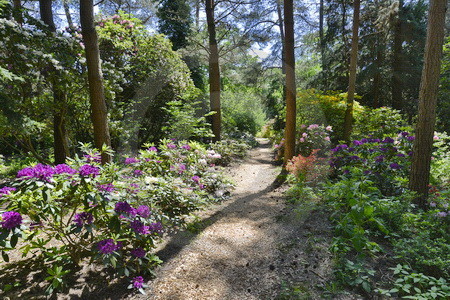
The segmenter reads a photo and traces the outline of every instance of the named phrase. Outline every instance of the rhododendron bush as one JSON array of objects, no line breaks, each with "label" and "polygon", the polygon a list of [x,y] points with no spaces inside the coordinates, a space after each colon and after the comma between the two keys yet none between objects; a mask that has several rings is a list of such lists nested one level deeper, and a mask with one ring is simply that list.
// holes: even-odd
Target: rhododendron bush
[{"label": "rhododendron bush", "polygon": [[[147,145],[147,149],[140,151],[138,155],[122,159],[119,163],[100,165],[100,154],[83,147],[84,155],[71,160],[66,164],[52,166],[40,164],[25,168],[18,172],[16,180],[9,186],[0,189],[1,214],[0,247],[4,261],[9,261],[8,251],[19,248],[24,254],[41,252],[54,266],[66,268],[71,265],[78,265],[85,259],[100,262],[105,265],[117,268],[119,275],[129,276],[133,275],[146,276],[152,267],[161,261],[152,254],[152,250],[165,233],[176,230],[186,222],[186,218],[191,212],[208,203],[217,200],[229,186],[218,172],[212,162],[219,158],[220,154],[208,151],[198,143],[175,142],[170,140],[163,140],[160,146]],[[140,289],[142,284],[133,284]]]}]

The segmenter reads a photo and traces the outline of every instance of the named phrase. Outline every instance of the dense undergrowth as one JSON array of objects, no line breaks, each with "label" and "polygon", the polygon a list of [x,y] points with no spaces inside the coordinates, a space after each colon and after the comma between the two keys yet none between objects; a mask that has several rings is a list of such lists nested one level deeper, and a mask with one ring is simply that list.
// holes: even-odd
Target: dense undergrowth
[{"label": "dense undergrowth", "polygon": [[[96,263],[115,270],[116,277],[130,277],[130,287],[144,292],[144,280],[152,275],[152,269],[162,261],[154,254],[154,250],[160,240],[166,235],[186,227],[191,213],[226,197],[232,185],[221,174],[219,165],[225,165],[238,156],[242,157],[248,148],[246,143],[224,141],[212,145],[209,149],[197,142],[162,140],[158,146],[148,145],[135,156],[117,158],[115,163],[100,165],[100,154],[85,145],[80,149],[83,154],[56,166],[37,164],[24,168],[18,172],[16,178],[0,189],[1,214],[0,249],[4,261],[9,263],[9,252],[19,251],[25,256],[37,254],[44,259],[47,270],[47,293],[51,294],[68,288],[65,277],[83,263]],[[11,283],[6,283],[3,288],[4,292],[19,288]]]},{"label": "dense undergrowth", "polygon": [[[361,106],[355,115],[355,127],[351,144],[339,143],[332,148],[330,141],[340,140],[342,129],[338,125],[337,130],[324,121],[317,124],[306,123],[298,126],[297,154],[286,166],[292,186],[288,194],[290,200],[299,203],[312,201],[327,210],[334,225],[334,236],[330,249],[335,259],[334,278],[331,290],[337,293],[349,288],[365,297],[383,296],[408,299],[446,299],[450,297],[450,224],[449,173],[448,138],[445,133],[435,133],[430,194],[427,207],[421,210],[414,202],[415,195],[407,189],[410,161],[414,136],[411,128],[399,113],[389,108],[372,109]],[[340,116],[341,104],[332,97],[318,94],[315,99],[319,106],[326,105],[326,109]],[[281,159],[283,144],[276,132],[272,132],[276,156]],[[303,121],[311,119],[308,115],[303,115]]]}]

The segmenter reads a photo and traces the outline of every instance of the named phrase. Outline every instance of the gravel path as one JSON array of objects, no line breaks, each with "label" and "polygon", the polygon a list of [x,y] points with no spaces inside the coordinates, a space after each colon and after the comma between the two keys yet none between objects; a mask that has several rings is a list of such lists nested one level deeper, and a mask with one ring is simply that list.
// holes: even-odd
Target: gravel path
[{"label": "gravel path", "polygon": [[[280,294],[283,282],[299,281],[294,278],[302,274],[303,279],[309,281],[302,263],[309,265],[308,259],[298,258],[305,255],[303,247],[296,244],[301,240],[306,240],[307,235],[301,233],[305,229],[299,229],[304,223],[301,218],[290,216],[280,190],[272,190],[271,185],[274,181],[279,170],[271,164],[271,153],[267,141],[261,140],[261,146],[252,150],[248,159],[232,170],[232,176],[237,185],[232,198],[221,205],[205,213],[202,217],[205,228],[198,234],[181,233],[174,237],[158,255],[166,262],[156,272],[156,279],[150,282],[147,295],[134,295],[132,299],[178,299],[182,300],[195,299],[274,299]],[[313,271],[319,279],[324,281],[324,277],[317,272]]]}]

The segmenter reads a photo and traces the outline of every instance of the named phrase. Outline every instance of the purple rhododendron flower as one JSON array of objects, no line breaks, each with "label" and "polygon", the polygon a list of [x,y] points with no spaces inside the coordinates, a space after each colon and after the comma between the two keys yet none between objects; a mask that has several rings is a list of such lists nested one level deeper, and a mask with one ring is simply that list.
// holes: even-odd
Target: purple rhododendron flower
[{"label": "purple rhododendron flower", "polygon": [[136,213],[142,217],[144,218],[148,218],[150,216],[151,212],[150,208],[148,206],[144,205],[141,205],[136,209]]},{"label": "purple rhododendron flower", "polygon": [[33,177],[34,173],[33,168],[27,167],[19,171],[18,172],[16,177],[19,178],[26,177],[30,178]]},{"label": "purple rhododendron flower", "polygon": [[162,233],[163,229],[163,227],[161,223],[159,222],[154,222],[156,223],[152,223],[148,226],[151,232],[158,233],[158,234]]},{"label": "purple rhododendron flower", "polygon": [[141,276],[137,276],[132,279],[132,284],[134,288],[139,289],[143,288],[144,284],[144,278]]},{"label": "purple rhododendron flower", "polygon": [[86,159],[86,161],[91,163],[93,162],[97,163],[101,163],[101,154],[99,153],[93,153],[92,155],[90,154],[86,154],[82,156]]},{"label": "purple rhododendron flower", "polygon": [[141,258],[145,256],[146,255],[146,251],[143,248],[139,247],[137,248],[136,248],[130,251],[131,255],[133,255],[135,257]]},{"label": "purple rhododendron flower", "polygon": [[408,136],[409,134],[409,132],[401,132],[400,135],[404,137]]},{"label": "purple rhododendron flower", "polygon": [[155,147],[153,146],[149,148],[148,151],[151,151],[156,152],[159,150]]},{"label": "purple rhododendron flower", "polygon": [[91,175],[94,177],[98,175],[99,175],[100,171],[101,170],[97,167],[92,165],[86,164],[79,168],[79,174],[82,176],[86,177],[90,175]]},{"label": "purple rhododendron flower", "polygon": [[176,145],[172,143],[169,143],[166,145],[168,149],[175,149],[177,146]]},{"label": "purple rhododendron flower", "polygon": [[54,167],[55,174],[75,174],[77,171],[66,164],[59,164]]},{"label": "purple rhododendron flower", "polygon": [[405,157],[405,154],[401,153],[396,154],[397,157]]},{"label": "purple rhododendron flower", "polygon": [[0,198],[3,195],[7,195],[14,191],[18,190],[17,189],[13,187],[4,187],[0,189]]},{"label": "purple rhododendron flower", "polygon": [[140,186],[139,185],[135,183],[131,183],[129,186],[131,187],[126,189],[128,190],[127,191],[131,193],[135,193],[139,192],[140,188]]},{"label": "purple rhododendron flower", "polygon": [[437,216],[442,218],[447,216],[447,213],[445,212],[439,212],[436,214]]},{"label": "purple rhododendron flower", "polygon": [[131,157],[130,158],[126,158],[124,162],[124,164],[131,164],[138,163],[139,161],[137,158]]},{"label": "purple rhododendron flower", "polygon": [[200,177],[196,175],[194,177],[193,175],[191,179],[198,184],[200,181]]},{"label": "purple rhododendron flower", "polygon": [[103,254],[109,254],[122,248],[122,243],[118,242],[117,245],[113,239],[106,239],[97,243],[97,249]]},{"label": "purple rhododendron flower", "polygon": [[388,166],[391,166],[389,167],[395,170],[400,169],[403,167],[397,163],[392,163]]},{"label": "purple rhododendron flower", "polygon": [[22,217],[20,213],[13,211],[7,211],[9,212],[4,212],[2,215],[2,220],[1,224],[2,228],[8,229],[12,229],[19,226],[22,222]]},{"label": "purple rhododendron flower", "polygon": [[76,226],[81,227],[84,225],[88,225],[92,224],[93,220],[93,216],[91,213],[87,212],[81,212],[83,213],[78,213],[75,215],[73,220],[76,225]]},{"label": "purple rhododendron flower", "polygon": [[389,137],[385,138],[382,142],[383,143],[394,143],[394,139],[393,139]]},{"label": "purple rhododendron flower", "polygon": [[353,143],[353,144],[357,146],[362,145],[363,145],[363,142],[358,140],[354,140]]},{"label": "purple rhododendron flower", "polygon": [[143,171],[141,170],[137,170],[139,169],[133,171],[133,173],[134,175],[139,176],[143,175]]},{"label": "purple rhododendron flower", "polygon": [[380,156],[375,157],[375,161],[379,163],[384,161],[385,156],[384,155],[380,155]]},{"label": "purple rhododendron flower", "polygon": [[41,164],[37,164],[33,169],[33,177],[40,180],[45,181],[49,181],[55,173],[55,170],[50,166]]},{"label": "purple rhododendron flower", "polygon": [[134,231],[139,234],[145,235],[150,233],[150,227],[145,225],[141,222],[139,220],[135,220],[130,223],[130,226],[133,230]]},{"label": "purple rhododendron flower", "polygon": [[191,150],[191,146],[187,144],[184,145],[180,148],[187,150]]},{"label": "purple rhododendron flower", "polygon": [[408,136],[407,139],[409,141],[414,141],[415,140],[415,136]]},{"label": "purple rhododendron flower", "polygon": [[115,206],[114,211],[118,213],[126,213],[132,216],[134,216],[136,213],[135,209],[128,203],[126,202],[117,202]]},{"label": "purple rhododendron flower", "polygon": [[98,185],[98,189],[105,192],[113,192],[115,189],[114,185],[111,183],[107,183],[109,184]]}]

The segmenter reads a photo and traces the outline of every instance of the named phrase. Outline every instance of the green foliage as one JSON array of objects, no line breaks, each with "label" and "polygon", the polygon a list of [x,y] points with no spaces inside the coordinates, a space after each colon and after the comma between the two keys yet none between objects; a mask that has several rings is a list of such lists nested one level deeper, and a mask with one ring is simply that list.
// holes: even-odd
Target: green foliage
[{"label": "green foliage", "polygon": [[167,108],[165,108],[170,115],[170,119],[162,129],[166,136],[170,136],[178,140],[199,140],[213,137],[210,124],[207,121],[207,117],[214,113],[210,113],[203,116],[197,117],[198,111],[198,106],[201,102],[187,103],[183,104],[182,101],[173,101],[167,103]]},{"label": "green foliage", "polygon": [[159,19],[159,32],[165,34],[171,41],[175,51],[186,46],[188,42],[187,39],[191,31],[192,18],[191,15],[191,9],[186,0],[160,0],[157,15]]},{"label": "green foliage", "polygon": [[229,165],[234,159],[238,158],[244,158],[251,146],[247,143],[243,141],[239,141],[229,139],[225,140],[222,140],[212,144],[208,147],[213,150],[207,155],[211,158],[214,158],[216,163],[223,166]]},{"label": "green foliage", "polygon": [[[109,267],[117,269],[117,276],[129,276],[133,274],[148,274],[159,261],[151,252],[164,233],[174,231],[185,223],[186,217],[192,212],[210,203],[224,198],[229,185],[211,164],[221,157],[212,150],[207,150],[198,143],[174,142],[170,140],[163,140],[157,149],[149,144],[147,150],[142,150],[137,157],[127,157],[124,162],[105,165],[99,165],[100,155],[84,144],[81,148],[85,155],[70,160],[68,165],[59,165],[55,167],[40,164],[21,170],[11,187],[0,189],[0,206],[7,211],[2,213],[3,222],[0,231],[0,250],[5,261],[9,261],[8,252],[14,249],[19,249],[25,254],[39,250],[42,254],[45,262],[49,264],[47,281],[49,281],[48,292],[52,293],[65,287],[65,275],[86,258],[97,261]],[[7,227],[4,223],[12,214],[20,214],[22,220],[12,219]],[[132,254],[136,249],[140,249],[141,255]]]},{"label": "green foliage", "polygon": [[411,132],[412,128],[407,123],[405,118],[401,115],[400,111],[387,107],[383,107],[375,109],[366,109],[360,113],[359,117],[355,120],[354,129],[352,133],[352,139],[359,139],[367,137],[382,139],[388,137],[393,137],[401,131]]},{"label": "green foliage", "polygon": [[373,278],[375,271],[370,269],[361,262],[356,263],[347,259],[345,259],[339,264],[339,268],[335,272],[336,279],[343,285],[350,286],[359,290],[366,294],[370,294],[372,290]]},{"label": "green foliage", "polygon": [[430,179],[431,184],[439,186],[446,186],[450,181],[450,137],[445,133],[435,133],[434,147],[433,158],[431,162],[431,166]]},{"label": "green foliage", "polygon": [[442,58],[441,63],[441,72],[439,93],[437,109],[438,120],[437,124],[439,131],[444,131],[450,134],[450,123],[448,119],[448,115],[450,114],[450,101],[447,100],[450,99],[450,37],[447,37],[446,41],[444,45],[444,49]]},{"label": "green foliage", "polygon": [[235,87],[228,87],[222,94],[221,102],[222,114],[222,125],[224,133],[225,133],[233,137],[238,137],[241,135],[246,133],[254,135],[260,130],[265,121],[265,114],[263,108],[261,97],[258,95],[256,90],[242,86],[237,86]]},{"label": "green foliage", "polygon": [[[297,123],[299,127],[302,124],[307,124],[332,125],[333,131],[332,140],[336,142],[343,139],[343,126],[346,104],[346,93],[332,92],[324,93],[320,91],[312,89],[307,90],[299,90],[297,93]],[[365,108],[356,102],[354,104],[354,119],[359,119],[361,114]]]},{"label": "green foliage", "polygon": [[395,268],[391,268],[396,279],[391,289],[377,289],[376,292],[389,297],[400,297],[403,299],[414,299],[418,300],[437,299],[446,299],[450,297],[450,283],[444,278],[436,278],[431,276],[427,276],[422,273],[416,273],[407,265],[402,265],[398,264]]},{"label": "green foliage", "polygon": [[[156,142],[164,137],[165,133],[163,127],[174,122],[176,108],[180,109],[180,116],[191,110],[198,94],[189,75],[189,70],[178,53],[173,51],[171,43],[162,35],[151,35],[145,28],[138,19],[132,17],[122,12],[109,18],[104,18],[98,22],[99,43],[102,58],[106,64],[110,64],[120,71],[104,76],[118,84],[116,96],[111,103],[110,111],[112,116],[111,129],[114,143],[130,146],[129,141],[135,139],[135,149],[147,142]],[[182,105],[168,105],[177,102]],[[182,108],[185,103],[188,108]]]},{"label": "green foliage", "polygon": [[[352,145],[339,145],[332,150],[333,154],[331,162],[338,175],[323,188],[323,198],[333,212],[331,217],[335,224],[335,236],[331,249],[338,256],[337,277],[340,282],[360,287],[369,294],[370,276],[358,274],[354,267],[363,265],[368,256],[377,256],[384,249],[379,245],[385,245],[391,249],[396,262],[409,265],[415,270],[423,272],[423,278],[427,277],[433,282],[432,276],[447,278],[450,267],[450,240],[448,207],[450,206],[446,183],[439,187],[430,187],[429,208],[425,211],[419,210],[411,203],[415,196],[405,188],[408,176],[409,156],[414,138],[407,132],[401,132],[394,138],[364,138],[354,141]],[[415,295],[410,281],[419,280],[414,276],[397,280],[392,290],[378,290],[385,295],[411,297],[411,299],[431,299],[439,287],[421,286]],[[446,157],[447,148],[445,134],[440,138],[435,138],[436,150],[433,154],[438,158]],[[350,255],[357,256],[358,262],[349,265],[346,261]],[[379,136],[386,134],[378,131]]]}]

